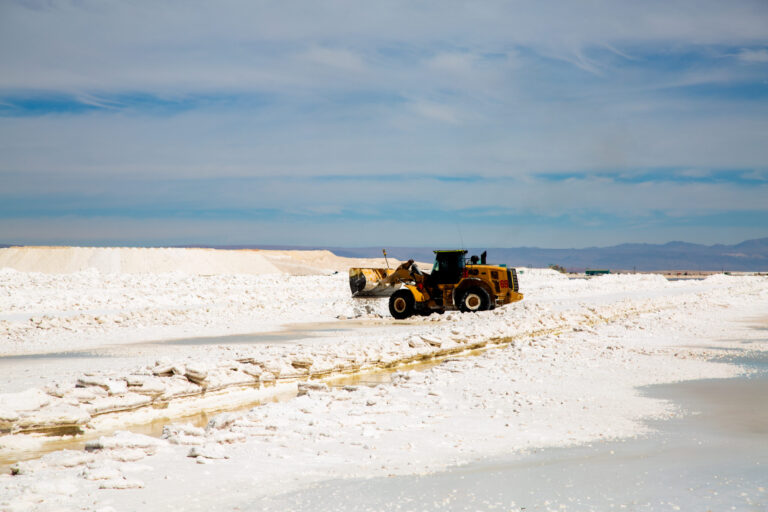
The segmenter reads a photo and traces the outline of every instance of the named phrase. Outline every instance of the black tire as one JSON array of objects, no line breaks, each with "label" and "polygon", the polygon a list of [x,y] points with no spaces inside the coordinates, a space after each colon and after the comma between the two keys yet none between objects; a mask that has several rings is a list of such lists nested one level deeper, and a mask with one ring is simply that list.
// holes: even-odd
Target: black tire
[{"label": "black tire", "polygon": [[474,287],[463,292],[459,300],[459,309],[463,312],[471,312],[484,311],[489,309],[490,302],[490,298],[488,294],[483,288]]},{"label": "black tire", "polygon": [[389,304],[389,310],[392,316],[396,319],[406,319],[414,314],[414,305],[415,301],[413,295],[409,289],[402,289],[397,291],[390,297]]}]

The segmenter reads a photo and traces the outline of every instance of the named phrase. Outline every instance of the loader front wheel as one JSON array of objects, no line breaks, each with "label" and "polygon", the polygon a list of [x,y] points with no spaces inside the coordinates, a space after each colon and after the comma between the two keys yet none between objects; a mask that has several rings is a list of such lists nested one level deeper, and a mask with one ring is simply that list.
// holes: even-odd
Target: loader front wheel
[{"label": "loader front wheel", "polygon": [[459,302],[459,309],[463,312],[474,312],[488,310],[490,303],[490,298],[487,292],[481,288],[471,288],[462,295]]},{"label": "loader front wheel", "polygon": [[390,297],[389,304],[389,309],[392,316],[396,319],[406,319],[414,314],[414,305],[415,301],[412,293],[407,289],[402,289],[397,291]]}]

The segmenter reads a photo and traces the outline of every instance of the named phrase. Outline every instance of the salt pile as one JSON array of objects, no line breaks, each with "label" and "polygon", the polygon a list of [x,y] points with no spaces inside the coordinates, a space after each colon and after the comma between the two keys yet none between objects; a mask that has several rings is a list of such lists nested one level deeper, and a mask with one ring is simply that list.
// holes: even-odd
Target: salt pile
[{"label": "salt pile", "polygon": [[[119,247],[32,247],[13,247],[0,249],[0,269],[9,268],[24,272],[36,272],[54,274],[65,274],[93,269],[104,274],[158,274],[175,272],[198,275],[222,275],[245,274],[251,275],[274,274],[305,275],[339,272],[346,273],[349,268],[355,266],[368,266],[385,267],[385,261],[379,258],[367,259],[339,257],[327,250],[302,251],[294,250],[224,250],[200,248],[141,248]],[[389,265],[396,265],[401,262],[390,258]]]},{"label": "salt pile", "polygon": [[12,247],[0,250],[0,268],[6,267],[25,272],[60,273],[69,273],[93,269],[106,274],[138,274],[180,272],[200,275],[223,274],[278,274],[282,272],[257,251],[225,251],[209,249],[153,248],[54,247]]}]

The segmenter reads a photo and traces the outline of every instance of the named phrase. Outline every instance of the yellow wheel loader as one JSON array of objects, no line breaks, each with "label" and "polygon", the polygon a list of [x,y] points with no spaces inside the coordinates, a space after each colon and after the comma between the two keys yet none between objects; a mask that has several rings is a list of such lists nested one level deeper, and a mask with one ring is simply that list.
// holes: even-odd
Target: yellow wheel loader
[{"label": "yellow wheel loader", "polygon": [[458,310],[465,312],[483,311],[524,299],[519,290],[517,274],[514,268],[486,264],[486,252],[479,257],[466,258],[467,250],[435,250],[435,260],[431,273],[423,273],[411,259],[393,270],[386,268],[350,268],[349,273],[350,288],[354,297],[389,297],[389,311],[395,319],[404,319],[416,314],[427,315],[435,311]]}]

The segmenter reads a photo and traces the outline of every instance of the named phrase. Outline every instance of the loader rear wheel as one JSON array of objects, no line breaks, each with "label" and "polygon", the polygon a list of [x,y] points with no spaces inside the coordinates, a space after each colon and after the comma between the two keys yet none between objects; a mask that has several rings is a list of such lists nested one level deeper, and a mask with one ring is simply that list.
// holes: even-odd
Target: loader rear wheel
[{"label": "loader rear wheel", "polygon": [[402,289],[397,291],[390,297],[389,304],[389,310],[392,316],[396,319],[404,319],[414,315],[414,305],[415,301],[412,293],[407,289]]},{"label": "loader rear wheel", "polygon": [[489,308],[490,298],[487,292],[481,288],[469,288],[461,297],[459,301],[459,309],[463,312],[474,312],[487,310]]}]

